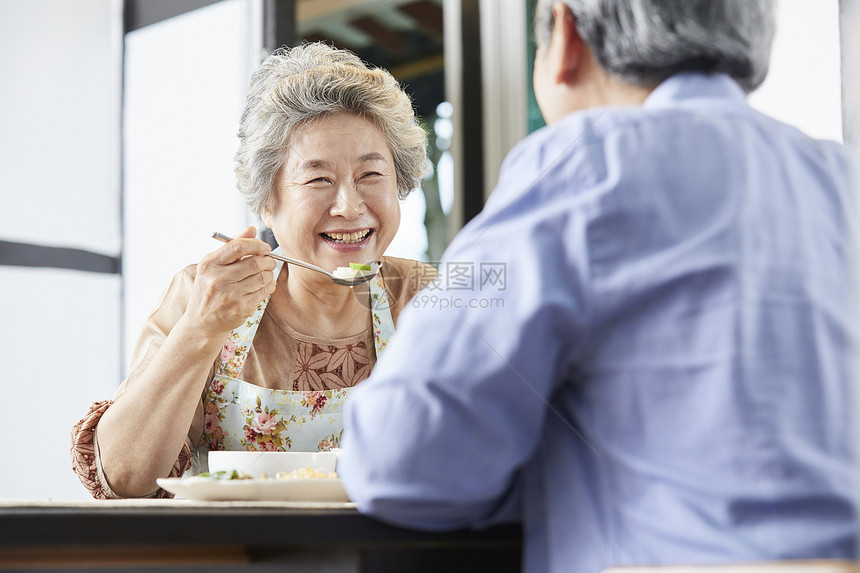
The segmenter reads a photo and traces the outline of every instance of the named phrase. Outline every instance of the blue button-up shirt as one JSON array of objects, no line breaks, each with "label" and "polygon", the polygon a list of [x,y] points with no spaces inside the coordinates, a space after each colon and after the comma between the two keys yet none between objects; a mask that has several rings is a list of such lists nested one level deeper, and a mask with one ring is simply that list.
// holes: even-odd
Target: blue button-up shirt
[{"label": "blue button-up shirt", "polygon": [[840,145],[816,141],[749,108],[742,91],[729,77],[682,74],[663,82],[640,107],[595,109],[573,114],[525,139],[507,158],[496,189],[482,214],[461,231],[440,264],[440,279],[413,299],[384,358],[350,399],[340,472],[360,510],[392,523],[438,530],[486,523],[514,509],[524,522],[526,572],[596,572],[609,565],[855,556],[855,466],[851,447],[850,346],[856,335],[851,296],[851,207],[847,161]]}]

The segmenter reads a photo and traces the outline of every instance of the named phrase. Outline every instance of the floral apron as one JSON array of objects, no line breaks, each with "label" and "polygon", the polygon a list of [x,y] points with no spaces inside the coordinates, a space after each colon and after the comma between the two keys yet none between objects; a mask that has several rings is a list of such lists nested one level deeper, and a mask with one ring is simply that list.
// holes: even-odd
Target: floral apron
[{"label": "floral apron", "polygon": [[[203,399],[204,417],[204,432],[200,443],[192,452],[191,476],[208,470],[207,454],[211,450],[290,451],[320,451],[338,447],[343,430],[343,404],[353,388],[342,388],[320,391],[293,391],[263,388],[240,379],[245,360],[268,302],[268,297],[258,306],[253,315],[231,333],[216,363],[215,374]],[[395,330],[382,277],[378,275],[369,283],[374,343],[377,360]],[[274,272],[276,281],[283,264],[279,260]]]}]

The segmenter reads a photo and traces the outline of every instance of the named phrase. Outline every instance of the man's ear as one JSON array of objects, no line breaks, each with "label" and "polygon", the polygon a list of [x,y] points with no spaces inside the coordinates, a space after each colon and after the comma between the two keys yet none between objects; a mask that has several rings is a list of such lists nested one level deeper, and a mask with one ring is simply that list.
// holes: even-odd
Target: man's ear
[{"label": "man's ear", "polygon": [[268,208],[269,207],[263,207],[260,211],[260,216],[266,227],[271,228],[270,221],[270,212]]},{"label": "man's ear", "polygon": [[561,44],[557,47],[560,49],[555,78],[558,83],[571,84],[582,74],[586,45],[580,35],[576,26],[576,19],[568,6],[562,2],[558,2],[553,5],[553,38]]}]

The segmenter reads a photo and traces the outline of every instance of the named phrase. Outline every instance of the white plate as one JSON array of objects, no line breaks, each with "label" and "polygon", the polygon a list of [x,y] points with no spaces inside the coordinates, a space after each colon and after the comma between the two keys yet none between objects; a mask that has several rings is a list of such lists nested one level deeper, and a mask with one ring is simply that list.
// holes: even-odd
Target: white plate
[{"label": "white plate", "polygon": [[268,479],[222,480],[205,477],[189,477],[185,478],[161,478],[156,481],[160,487],[178,496],[197,501],[279,501],[302,502],[335,502],[342,503],[350,501],[343,487],[341,480],[336,478],[308,479]]}]

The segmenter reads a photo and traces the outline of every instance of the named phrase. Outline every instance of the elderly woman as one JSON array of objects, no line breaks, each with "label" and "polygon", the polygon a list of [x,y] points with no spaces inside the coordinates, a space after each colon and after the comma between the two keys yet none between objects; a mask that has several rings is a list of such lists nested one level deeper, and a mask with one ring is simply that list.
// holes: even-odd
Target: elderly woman
[{"label": "elderly woman", "polygon": [[400,219],[399,201],[418,186],[426,163],[425,133],[416,123],[410,100],[387,71],[367,68],[355,55],[316,43],[273,52],[253,75],[239,133],[236,172],[240,189],[250,206],[272,230],[283,254],[331,270],[355,262],[384,261],[378,276],[362,287],[348,288],[313,270],[284,265],[267,256],[271,247],[256,238],[253,226],[175,276],[142,331],[128,376],[112,400],[95,404],[73,431],[74,469],[95,498],[168,496],[156,486],[156,478],[206,470],[206,453],[211,450],[314,451],[337,447],[342,432],[342,406],[352,387],[366,378],[392,334],[400,309],[435,271],[427,264],[382,256],[397,231]]}]

